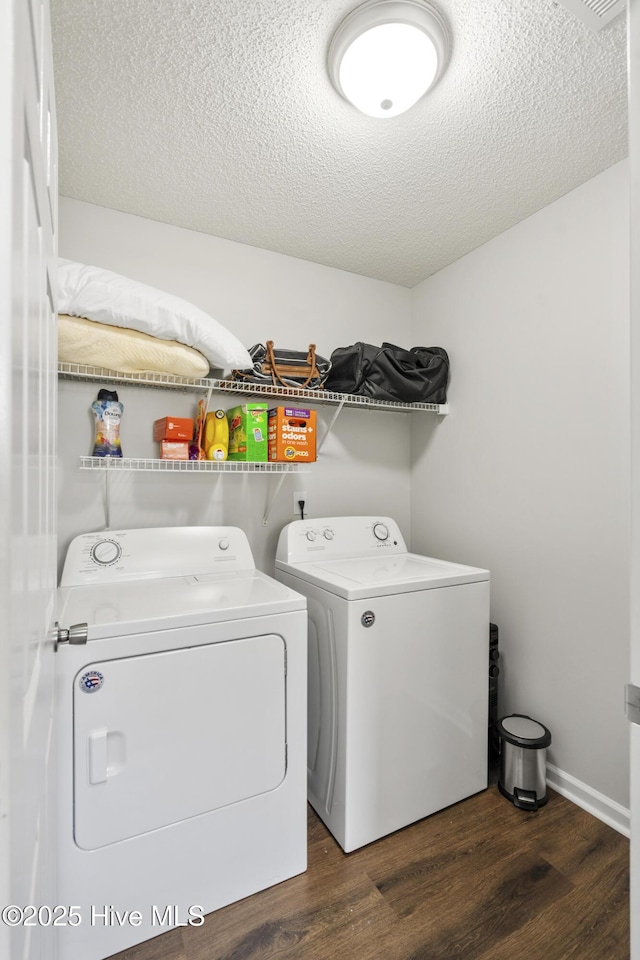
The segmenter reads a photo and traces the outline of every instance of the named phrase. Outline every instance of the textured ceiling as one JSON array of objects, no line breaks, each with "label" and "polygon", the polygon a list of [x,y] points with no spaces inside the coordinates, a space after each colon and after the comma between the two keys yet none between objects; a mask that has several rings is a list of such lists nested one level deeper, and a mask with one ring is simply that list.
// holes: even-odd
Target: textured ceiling
[{"label": "textured ceiling", "polygon": [[407,114],[381,121],[360,114],[337,95],[325,71],[326,50],[333,31],[355,0],[52,0],[60,157],[60,193],[66,196],[411,287],[627,155],[626,28],[624,16],[595,34],[554,0],[435,0],[450,23],[453,45],[450,64],[440,83]]}]

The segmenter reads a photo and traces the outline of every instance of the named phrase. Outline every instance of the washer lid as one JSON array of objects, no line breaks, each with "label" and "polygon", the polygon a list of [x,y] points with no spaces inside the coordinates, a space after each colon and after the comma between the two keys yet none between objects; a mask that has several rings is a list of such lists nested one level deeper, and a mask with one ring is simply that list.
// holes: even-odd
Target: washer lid
[{"label": "washer lid", "polygon": [[306,608],[306,599],[256,569],[229,574],[209,574],[172,578],[122,582],[110,585],[96,584],[59,588],[57,618],[63,627],[86,622],[89,626],[89,640],[149,632],[160,629],[174,629],[193,625],[257,617]]},{"label": "washer lid", "polygon": [[359,599],[489,580],[489,571],[482,569],[448,562],[409,553],[368,557],[342,559],[312,563],[288,564],[276,560],[276,566],[280,569],[348,599]]}]

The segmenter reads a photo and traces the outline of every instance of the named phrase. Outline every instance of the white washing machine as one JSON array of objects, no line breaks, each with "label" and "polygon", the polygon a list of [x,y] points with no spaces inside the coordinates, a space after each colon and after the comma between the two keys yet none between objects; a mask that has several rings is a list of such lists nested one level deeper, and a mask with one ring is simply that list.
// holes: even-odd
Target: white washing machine
[{"label": "white washing machine", "polygon": [[489,605],[489,571],[408,553],[398,525],[388,517],[342,517],[291,522],[280,534],[275,573],[282,582],[307,596],[309,623],[308,758],[308,794],[310,802],[344,850],[349,852],[486,788],[487,773]]},{"label": "white washing machine", "polygon": [[69,546],[59,591],[57,618],[61,628],[75,627],[57,649],[56,722],[59,772],[58,903],[74,909],[58,926],[60,960],[99,960],[181,924],[201,925],[203,915],[306,870],[306,747],[307,623],[305,598],[257,570],[244,532],[233,527],[184,527],[117,531],[79,536]]}]

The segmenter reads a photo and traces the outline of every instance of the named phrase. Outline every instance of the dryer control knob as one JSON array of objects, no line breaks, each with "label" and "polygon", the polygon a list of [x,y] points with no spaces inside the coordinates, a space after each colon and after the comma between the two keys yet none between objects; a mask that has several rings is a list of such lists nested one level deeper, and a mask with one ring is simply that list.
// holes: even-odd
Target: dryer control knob
[{"label": "dryer control knob", "polygon": [[220,550],[224,551],[228,549],[229,547],[229,540],[225,538],[223,538],[219,540],[218,546]]},{"label": "dryer control knob", "polygon": [[381,541],[386,541],[389,536],[389,531],[386,525],[378,522],[374,524],[373,528],[373,532],[376,538]]},{"label": "dryer control knob", "polygon": [[109,539],[97,541],[91,549],[90,555],[92,560],[100,566],[105,566],[110,565],[116,562],[120,559],[122,551],[120,546],[116,541]]},{"label": "dryer control knob", "polygon": [[312,542],[316,540],[316,535],[315,531],[311,530],[307,530],[306,533],[306,539]]},{"label": "dryer control knob", "polygon": [[333,539],[335,534],[333,530],[329,528],[325,528],[323,532],[323,535],[326,540],[331,540]]}]

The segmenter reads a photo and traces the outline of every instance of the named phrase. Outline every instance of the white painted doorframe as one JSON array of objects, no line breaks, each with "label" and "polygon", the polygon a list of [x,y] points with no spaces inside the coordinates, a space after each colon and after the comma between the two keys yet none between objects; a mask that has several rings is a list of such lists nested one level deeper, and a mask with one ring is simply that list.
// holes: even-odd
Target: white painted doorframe
[{"label": "white painted doorframe", "polygon": [[[56,587],[56,318],[57,148],[49,0],[4,0],[0,4],[0,430],[1,441],[0,476],[0,905],[54,904],[52,713],[54,658],[51,628]],[[56,956],[51,927],[10,926],[0,922],[0,956],[5,960],[51,960]]]},{"label": "white painted doorframe", "polygon": [[[629,119],[630,201],[631,289],[630,293],[631,353],[631,458],[632,472],[631,495],[631,638],[630,676],[632,683],[640,688],[640,0],[628,0]],[[631,729],[631,893],[630,897],[631,927],[631,960],[640,960],[640,725],[632,724]]]}]

